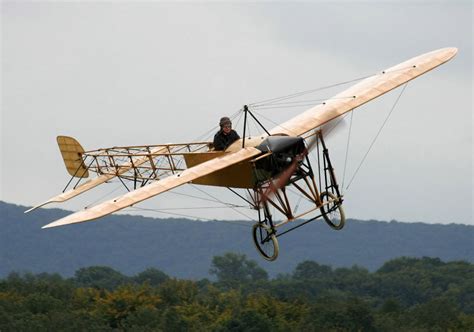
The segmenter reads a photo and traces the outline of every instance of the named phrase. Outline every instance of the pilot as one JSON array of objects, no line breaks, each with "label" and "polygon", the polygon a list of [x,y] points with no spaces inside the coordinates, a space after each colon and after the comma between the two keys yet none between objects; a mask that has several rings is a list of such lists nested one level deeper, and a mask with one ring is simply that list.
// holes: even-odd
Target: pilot
[{"label": "pilot", "polygon": [[224,150],[234,142],[240,138],[236,131],[232,129],[232,123],[229,117],[222,117],[219,122],[220,130],[215,134],[213,143],[215,150],[219,151]]}]

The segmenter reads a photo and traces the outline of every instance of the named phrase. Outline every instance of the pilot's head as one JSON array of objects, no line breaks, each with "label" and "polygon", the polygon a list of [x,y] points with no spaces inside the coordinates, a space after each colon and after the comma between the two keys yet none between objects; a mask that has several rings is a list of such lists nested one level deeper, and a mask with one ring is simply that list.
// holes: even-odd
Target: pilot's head
[{"label": "pilot's head", "polygon": [[230,133],[230,132],[232,129],[232,123],[229,117],[222,117],[220,120],[219,124],[222,131],[226,134]]}]

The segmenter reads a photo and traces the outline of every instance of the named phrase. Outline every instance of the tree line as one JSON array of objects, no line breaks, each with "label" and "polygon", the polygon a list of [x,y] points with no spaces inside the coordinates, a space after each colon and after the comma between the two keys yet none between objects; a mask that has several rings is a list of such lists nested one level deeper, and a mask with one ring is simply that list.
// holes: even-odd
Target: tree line
[{"label": "tree line", "polygon": [[298,264],[292,273],[269,278],[268,273],[254,261],[241,254],[229,253],[213,258],[210,270],[211,279],[185,280],[170,277],[158,269],[150,268],[133,276],[127,276],[109,267],[95,266],[78,269],[72,278],[65,278],[57,274],[10,273],[5,279],[0,280],[0,331],[251,331],[472,331],[474,327],[474,265],[464,261],[444,262],[436,258],[399,258],[387,262],[374,273],[356,265],[350,268],[335,268],[312,261],[305,261]]}]

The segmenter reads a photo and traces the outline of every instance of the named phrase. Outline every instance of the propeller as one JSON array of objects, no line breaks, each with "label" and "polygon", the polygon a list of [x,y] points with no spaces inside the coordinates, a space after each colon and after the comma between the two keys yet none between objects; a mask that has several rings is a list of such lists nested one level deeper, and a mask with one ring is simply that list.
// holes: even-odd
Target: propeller
[{"label": "propeller", "polygon": [[330,139],[335,136],[342,132],[347,126],[347,122],[344,117],[340,119],[330,121],[316,129],[310,137],[306,140],[308,146],[312,146],[309,150],[310,153],[314,147],[317,140],[317,132],[320,131],[325,139]]},{"label": "propeller", "polygon": [[275,180],[270,182],[269,186],[263,193],[261,199],[261,204],[265,203],[268,199],[280,189],[284,187],[288,182],[290,178],[296,170],[299,164],[314,148],[318,140],[318,132],[321,131],[322,135],[326,138],[334,136],[337,133],[341,132],[341,130],[345,128],[346,122],[344,118],[336,120],[331,121],[321,126],[317,129],[314,132],[306,141],[306,147],[301,153],[296,155],[293,159],[291,163]]}]

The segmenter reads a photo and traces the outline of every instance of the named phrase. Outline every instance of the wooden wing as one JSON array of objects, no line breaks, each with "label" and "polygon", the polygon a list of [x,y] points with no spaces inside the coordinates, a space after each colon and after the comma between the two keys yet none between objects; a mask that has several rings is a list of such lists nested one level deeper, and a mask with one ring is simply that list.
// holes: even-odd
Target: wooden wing
[{"label": "wooden wing", "polygon": [[455,56],[457,52],[457,48],[443,48],[416,57],[390,68],[385,70],[380,73],[365,79],[355,85],[331,98],[322,104],[316,106],[274,128],[269,132],[273,135],[278,134],[284,134],[292,136],[300,136],[357,107],[362,105],[375,98],[429,71],[446,62]]},{"label": "wooden wing", "polygon": [[259,150],[253,147],[249,147],[236,152],[226,154],[185,170],[179,174],[173,175],[118,197],[95,206],[89,209],[83,210],[75,213],[44,226],[43,228],[48,228],[83,222],[102,217],[138,203],[147,199],[191,181],[251,158],[263,153]]},{"label": "wooden wing", "polygon": [[[85,182],[77,187],[67,191],[63,193],[53,197],[46,201],[33,207],[25,212],[26,213],[30,212],[38,208],[51,203],[61,203],[66,201],[81,194],[98,186],[114,178],[123,174],[136,167],[149,161],[149,157],[145,156],[135,160],[133,162],[123,164],[112,173],[105,173],[95,178],[89,180]],[[166,147],[158,147],[150,150],[150,155],[164,153],[167,151]],[[113,158],[113,156],[104,155],[110,157],[108,158]],[[73,176],[75,175],[70,172]],[[82,159],[81,162],[83,164]],[[59,136],[58,141],[59,143]],[[62,151],[64,157],[63,151]]]}]

